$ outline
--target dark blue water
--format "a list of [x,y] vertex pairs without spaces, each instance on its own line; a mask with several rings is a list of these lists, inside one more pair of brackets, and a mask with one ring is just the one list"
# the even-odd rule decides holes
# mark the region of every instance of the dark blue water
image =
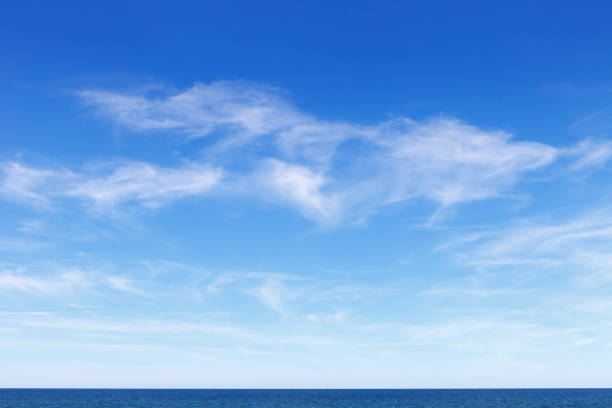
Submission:
[[260,408],[333,407],[337,408],[354,407],[429,407],[433,408],[462,407],[478,408],[483,407],[612,407],[612,389],[524,389],[502,390],[110,390],[98,389],[94,390],[60,389],[0,389],[0,408],[33,408],[37,407],[62,408],[106,408],[125,407],[140,408],[148,407],[181,408],[204,407],[255,407]]

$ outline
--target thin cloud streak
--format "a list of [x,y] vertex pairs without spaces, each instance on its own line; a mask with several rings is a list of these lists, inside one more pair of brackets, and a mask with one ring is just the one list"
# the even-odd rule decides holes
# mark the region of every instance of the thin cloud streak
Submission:
[[93,271],[82,270],[78,268],[58,267],[48,264],[44,269],[56,269],[52,272],[43,274],[25,267],[14,269],[3,268],[0,272],[0,293],[11,295],[26,294],[32,296],[64,296],[69,293],[85,291],[94,291],[98,289],[109,288],[113,290],[126,292],[142,296],[147,296],[143,290],[135,286],[135,282],[126,277]]
[[61,199],[73,198],[89,204],[93,209],[106,212],[113,211],[122,205],[133,204],[144,207],[155,208],[169,201],[189,196],[198,196],[209,192],[219,183],[223,176],[222,170],[201,164],[189,163],[177,168],[166,168],[142,162],[102,163],[91,169],[78,172],[59,170],[41,169],[14,162],[3,164],[4,178],[0,180],[0,194],[10,201],[25,202],[36,207],[50,208]]

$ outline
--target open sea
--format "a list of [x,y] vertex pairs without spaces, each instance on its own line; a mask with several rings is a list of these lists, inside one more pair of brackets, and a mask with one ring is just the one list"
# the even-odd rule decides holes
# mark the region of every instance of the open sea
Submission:
[[0,389],[0,408],[33,408],[37,407],[58,408],[112,408],[117,407],[146,408],[245,407],[261,408],[326,407],[342,408],[349,407],[421,407],[425,408],[468,407],[472,408],[487,407],[574,407],[612,407],[612,389],[494,389],[424,390],[177,390],[95,389]]

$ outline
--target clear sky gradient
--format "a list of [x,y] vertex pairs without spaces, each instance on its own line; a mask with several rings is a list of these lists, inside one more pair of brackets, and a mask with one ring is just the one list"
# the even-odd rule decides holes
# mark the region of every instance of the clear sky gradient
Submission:
[[438,1],[266,2],[23,2],[5,3],[0,20],[0,387],[483,387],[612,386],[612,212],[610,184],[612,172],[612,7],[609,2],[442,2]]

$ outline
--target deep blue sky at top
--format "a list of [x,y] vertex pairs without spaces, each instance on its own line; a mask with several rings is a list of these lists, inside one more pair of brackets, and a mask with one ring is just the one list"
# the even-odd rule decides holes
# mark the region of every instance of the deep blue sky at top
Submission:
[[[0,126],[1,133],[12,135],[3,141],[4,147],[34,151],[44,148],[50,156],[77,154],[83,149],[113,149],[107,138],[74,136],[71,145],[54,145],[54,135],[79,134],[79,121],[60,120],[75,108],[61,90],[71,91],[85,83],[110,83],[128,86],[158,82],[181,89],[197,81],[244,79],[272,84],[288,91],[298,107],[326,119],[374,122],[395,114],[418,118],[443,113],[485,127],[510,130],[519,139],[535,139],[551,143],[574,140],[567,126],[585,113],[596,111],[610,96],[600,90],[612,69],[610,6],[607,2],[408,2],[236,2],[64,2],[6,2],[0,17],[0,38],[2,110],[7,115]],[[567,83],[568,78],[580,79],[579,83]]]

